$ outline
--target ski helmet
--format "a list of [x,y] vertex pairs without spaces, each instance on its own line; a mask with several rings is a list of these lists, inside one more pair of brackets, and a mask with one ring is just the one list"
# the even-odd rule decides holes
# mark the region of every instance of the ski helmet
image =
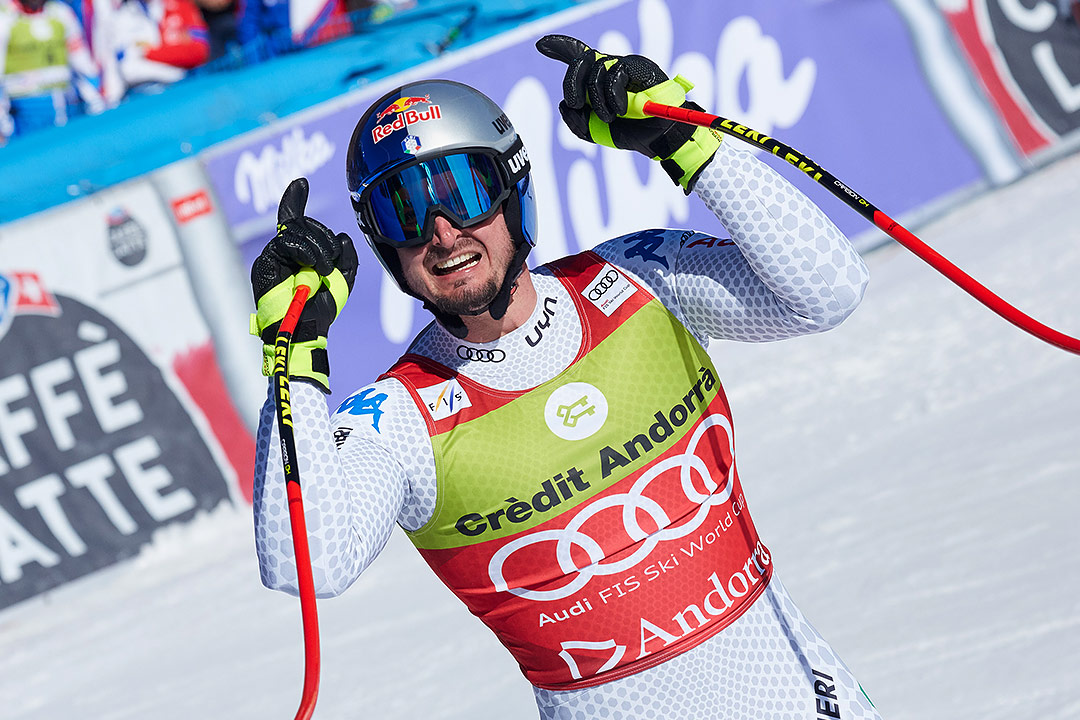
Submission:
[[425,301],[425,306],[453,333],[463,338],[466,328],[459,317],[443,314],[407,286],[396,249],[423,245],[432,238],[435,215],[442,214],[462,229],[480,223],[502,209],[515,250],[497,295],[486,309],[496,319],[505,315],[512,288],[535,242],[536,214],[528,157],[521,140],[504,112],[486,95],[466,85],[448,80],[428,80],[407,84],[389,92],[373,104],[359,120],[351,139],[347,157],[347,182],[357,222],[380,263],[404,292]]

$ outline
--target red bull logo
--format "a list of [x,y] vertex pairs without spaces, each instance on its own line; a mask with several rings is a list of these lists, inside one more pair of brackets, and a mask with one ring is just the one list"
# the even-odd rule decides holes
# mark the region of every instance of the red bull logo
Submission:
[[[407,126],[442,118],[439,104],[432,104],[428,94],[422,97],[410,96],[399,98],[377,114],[375,122],[380,123],[386,118],[393,117],[392,122],[385,124],[376,124],[372,131],[373,141],[377,143],[388,136]],[[420,104],[426,104],[430,106],[423,110],[412,108]]]
[[426,95],[422,97],[402,97],[392,103],[377,115],[377,121],[381,121],[386,117],[395,113],[401,113],[414,105],[422,103],[430,104],[430,95]]

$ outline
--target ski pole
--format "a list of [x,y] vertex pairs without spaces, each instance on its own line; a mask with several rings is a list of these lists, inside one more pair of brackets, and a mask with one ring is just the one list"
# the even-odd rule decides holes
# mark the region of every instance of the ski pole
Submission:
[[641,109],[643,114],[709,128],[741,139],[781,158],[798,168],[907,249],[915,254],[1001,317],[1038,338],[1069,352],[1080,354],[1080,339],[1066,335],[1035,320],[1008,303],[967,274],[819,165],[791,147],[769,136],[725,118],[703,112],[646,101]]
[[290,400],[287,364],[292,335],[313,286],[318,286],[318,277],[313,270],[306,268],[299,273],[299,281],[312,283],[298,286],[285,316],[280,325],[275,342],[275,360],[273,373],[283,467],[285,479],[301,609],[305,651],[305,670],[302,697],[294,720],[308,720],[312,716],[317,698],[320,672],[319,635],[316,602],[296,454]]
[[478,4],[470,5],[464,18],[449,29],[441,40],[437,43],[427,43],[426,48],[433,56],[439,56],[446,52],[450,45],[454,43],[477,16],[479,11]]

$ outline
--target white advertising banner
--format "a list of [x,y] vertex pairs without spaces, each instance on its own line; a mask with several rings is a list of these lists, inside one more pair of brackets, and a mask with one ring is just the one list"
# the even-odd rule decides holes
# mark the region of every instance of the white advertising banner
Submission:
[[242,497],[241,477],[250,485],[254,441],[234,409],[216,362],[210,332],[200,313],[179,248],[173,219],[149,182],[129,183],[0,229],[0,609],[136,553],[159,526],[186,520],[229,499]]

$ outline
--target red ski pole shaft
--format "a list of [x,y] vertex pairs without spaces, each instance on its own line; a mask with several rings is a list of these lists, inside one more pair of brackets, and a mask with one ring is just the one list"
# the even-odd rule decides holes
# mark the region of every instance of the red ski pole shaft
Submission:
[[642,109],[644,114],[709,128],[743,140],[783,159],[799,169],[907,249],[915,254],[1001,317],[1025,331],[1046,342],[1069,352],[1080,354],[1080,339],[1064,334],[1037,321],[1008,303],[981,284],[819,165],[801,153],[776,139],[728,119],[708,113],[646,101]]
[[[277,409],[277,421],[281,443],[281,448],[300,598],[305,651],[305,670],[302,697],[294,720],[308,720],[312,716],[317,698],[320,673],[320,649],[316,601],[295,447],[289,391],[288,358],[292,335],[311,290],[308,285],[300,285],[296,290],[288,310],[279,328],[275,343],[274,384]],[[313,271],[306,271],[313,277],[318,281]]]

